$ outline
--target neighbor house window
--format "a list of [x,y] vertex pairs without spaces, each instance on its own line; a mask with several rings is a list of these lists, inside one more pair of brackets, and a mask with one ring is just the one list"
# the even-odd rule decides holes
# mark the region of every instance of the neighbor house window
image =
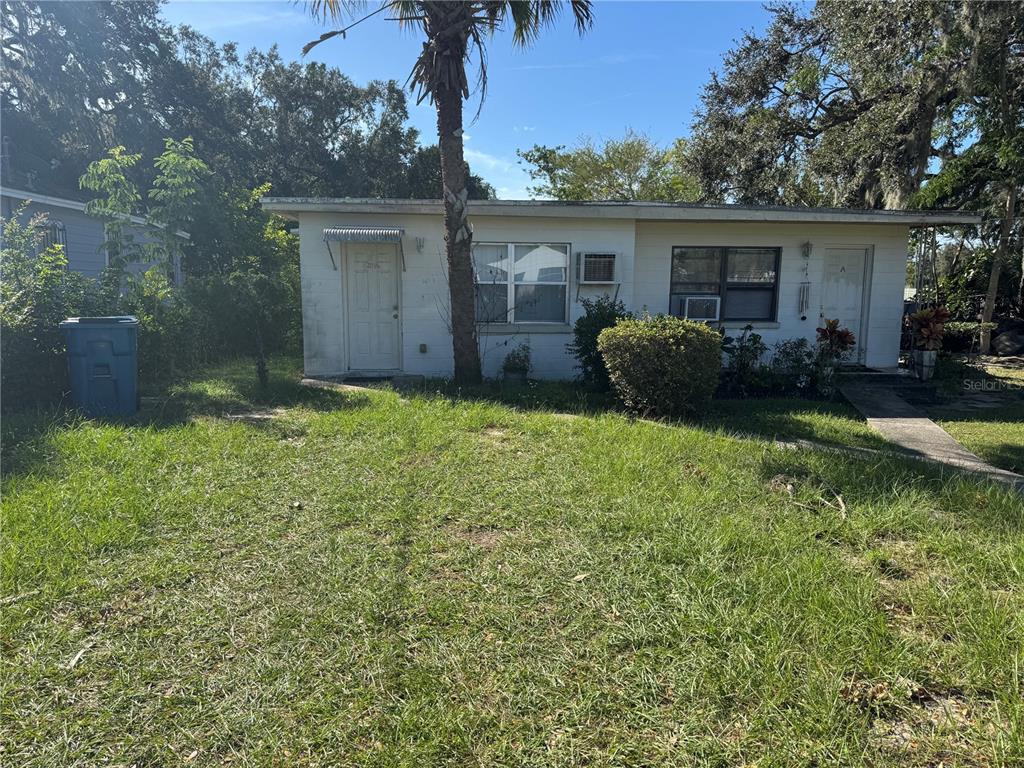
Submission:
[[476,288],[476,314],[478,323],[553,323],[562,324],[567,323],[569,244],[545,243],[491,243],[481,242],[473,245],[473,257]]
[[42,236],[40,244],[40,248],[44,250],[55,245],[60,246],[66,254],[67,239],[65,225],[60,220],[50,220],[39,225]]
[[770,321],[775,319],[776,313],[780,248],[769,248],[672,247],[671,310],[674,315],[685,316],[687,307],[699,309],[703,318],[709,317],[709,310],[714,307],[717,298],[718,319],[725,321]]

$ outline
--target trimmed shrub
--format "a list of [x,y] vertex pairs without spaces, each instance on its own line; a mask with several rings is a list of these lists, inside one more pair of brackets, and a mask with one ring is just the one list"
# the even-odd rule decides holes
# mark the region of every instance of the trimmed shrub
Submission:
[[717,387],[721,365],[720,338],[718,333],[704,324],[667,316],[657,316],[638,319],[625,319],[599,333],[598,345],[614,389],[625,405],[632,410],[645,415],[674,416],[692,413],[707,404]]
[[604,329],[612,327],[620,320],[633,317],[622,302],[606,295],[592,299],[586,297],[580,301],[584,309],[584,314],[576,320],[573,328],[574,338],[567,346],[568,351],[577,358],[582,380],[585,384],[600,391],[607,391],[610,387],[608,372],[598,346],[598,337]]

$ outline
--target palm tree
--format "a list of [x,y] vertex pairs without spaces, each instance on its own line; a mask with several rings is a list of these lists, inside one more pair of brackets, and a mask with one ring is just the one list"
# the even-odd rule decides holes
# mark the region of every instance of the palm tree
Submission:
[[[471,254],[472,233],[468,219],[467,166],[464,159],[463,132],[463,107],[470,94],[467,66],[474,53],[478,63],[478,83],[482,105],[487,83],[485,38],[511,21],[514,45],[527,46],[555,21],[563,5],[570,6],[576,29],[582,34],[592,23],[591,0],[436,0],[383,0],[374,14],[387,9],[401,25],[421,29],[426,40],[407,81],[417,93],[418,104],[428,98],[435,106],[437,115],[446,237],[455,382],[469,385],[482,380],[475,319],[474,281]],[[341,0],[309,0],[311,12],[317,18],[336,21],[363,3]],[[347,33],[345,28],[325,33],[302,48],[304,54],[327,39]]]

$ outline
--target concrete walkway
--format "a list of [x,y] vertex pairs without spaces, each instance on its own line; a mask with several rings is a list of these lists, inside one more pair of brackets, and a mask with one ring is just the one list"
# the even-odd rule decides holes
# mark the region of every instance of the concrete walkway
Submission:
[[1024,493],[1024,476],[992,466],[967,450],[949,434],[919,410],[904,400],[889,387],[883,385],[855,381],[840,385],[840,390],[849,402],[864,416],[871,427],[885,438],[910,453],[920,458],[987,477],[992,480],[1010,485]]

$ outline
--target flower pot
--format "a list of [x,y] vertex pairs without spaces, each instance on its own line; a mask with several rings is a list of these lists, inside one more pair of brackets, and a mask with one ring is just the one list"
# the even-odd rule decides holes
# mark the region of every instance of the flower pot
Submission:
[[915,373],[918,379],[922,381],[927,381],[931,379],[934,373],[937,355],[937,350],[914,350],[913,354],[913,358]]

